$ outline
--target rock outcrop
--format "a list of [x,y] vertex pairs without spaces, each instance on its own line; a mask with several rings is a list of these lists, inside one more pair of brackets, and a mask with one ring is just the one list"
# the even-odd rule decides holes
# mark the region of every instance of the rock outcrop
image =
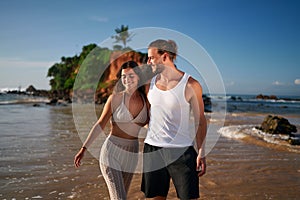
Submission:
[[270,100],[268,99],[273,100],[278,100],[277,96],[273,95],[267,96],[269,95],[266,95],[260,94],[256,96],[256,99],[259,99]]
[[118,80],[117,75],[123,63],[124,63],[131,60],[136,62],[140,65],[141,65],[147,61],[147,54],[142,53],[134,51],[115,51],[111,53],[110,58],[109,65],[105,71],[104,72],[101,78],[101,87],[98,87],[96,91],[91,90],[93,89],[87,89],[82,91],[77,89],[76,94],[73,93],[69,95],[72,96],[74,101],[83,103],[90,102],[94,102],[98,104],[104,103],[112,92],[113,92],[114,88],[115,85]]
[[41,90],[37,89],[32,85],[30,85],[26,90],[26,94],[28,95],[39,96],[46,97],[50,97],[50,92],[46,90]]
[[293,133],[297,132],[296,126],[289,123],[289,121],[283,117],[277,116],[268,115],[264,120],[261,125],[260,130],[261,130],[268,133],[275,134],[285,134],[289,135]]
[[267,133],[274,134],[281,134],[288,135],[288,137],[287,141],[292,145],[300,145],[300,139],[299,135],[294,134],[292,134],[297,132],[297,129],[295,125],[289,123],[289,121],[283,117],[277,116],[268,115],[267,118],[266,116],[260,127],[256,127],[259,129]]
[[202,95],[204,106],[204,112],[212,112],[212,105],[211,98],[204,94]]
[[109,82],[112,80],[116,80],[117,78],[117,74],[120,69],[121,65],[126,62],[131,60],[136,62],[140,65],[146,62],[147,56],[146,54],[138,53],[140,52],[130,51],[126,52],[120,51],[115,51],[111,54],[110,61],[110,65],[108,69],[108,72],[105,78],[105,82]]
[[139,53],[141,52],[131,51],[124,52],[122,51],[115,51],[111,54],[109,67],[107,68],[103,75],[103,85],[107,85],[104,87],[100,88],[96,91],[95,98],[95,102],[98,103],[102,103],[106,101],[109,96],[112,92],[116,82],[117,82],[117,74],[119,71],[123,63],[124,63],[131,60],[136,62],[140,65],[141,65],[147,61],[147,54]]

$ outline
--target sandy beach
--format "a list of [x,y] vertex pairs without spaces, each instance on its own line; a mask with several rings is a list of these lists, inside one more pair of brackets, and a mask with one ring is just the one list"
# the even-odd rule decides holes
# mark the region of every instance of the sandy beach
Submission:
[[[237,199],[235,200],[244,199],[297,199],[299,192],[298,187],[300,183],[300,162],[298,153],[291,153],[276,149],[276,147],[272,145],[265,147],[261,145],[232,140],[228,140],[227,138],[221,137],[215,148],[207,157],[207,161],[208,165],[207,174],[200,179],[200,191],[201,199]],[[75,199],[82,199],[87,196],[93,199],[100,197],[107,192],[105,186],[100,186],[96,181],[92,184],[85,184],[76,195]],[[136,174],[133,179],[128,195],[128,199],[144,199],[144,195],[140,190],[141,174]],[[172,184],[168,195],[168,199],[177,199],[175,190]],[[94,171],[98,170],[97,166],[93,165]],[[94,173],[86,177],[96,175]],[[94,184],[99,187],[91,187]]]
[[[89,152],[87,152],[80,168],[75,168],[73,164],[73,158],[81,146],[82,142],[74,123],[74,114],[70,105],[53,107],[42,104],[38,107],[34,107],[30,104],[14,105],[1,106],[0,115],[7,117],[1,119],[1,137],[0,146],[1,150],[0,179],[0,199],[109,199],[107,188],[99,169],[98,159]],[[237,137],[230,137],[221,135],[216,144],[207,156],[207,174],[200,178],[200,199],[259,199],[295,199],[299,198],[300,172],[299,146],[278,145],[251,136]],[[248,125],[259,124],[267,113],[236,112],[227,113],[224,127],[234,128],[235,125]],[[141,174],[135,174],[128,195],[128,199],[144,199],[144,195],[140,190]],[[300,129],[300,115],[293,113],[284,115]],[[172,184],[167,199],[176,199],[176,193]],[[86,120],[87,130],[92,122]],[[233,132],[233,136],[238,135]]]

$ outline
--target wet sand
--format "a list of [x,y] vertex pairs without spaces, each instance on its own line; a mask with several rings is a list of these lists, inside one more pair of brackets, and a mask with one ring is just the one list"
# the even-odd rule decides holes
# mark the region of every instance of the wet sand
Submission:
[[[298,199],[299,194],[300,176],[300,165],[299,154],[277,151],[271,148],[267,148],[250,144],[246,144],[242,142],[221,138],[215,148],[207,157],[208,168],[207,169],[207,174],[200,178],[200,191],[201,199],[237,199],[252,199]],[[140,189],[141,174],[138,174],[134,176],[128,195],[128,199],[144,199],[144,196]],[[81,199],[88,195],[92,199],[100,196],[100,192],[103,195],[105,186],[101,188],[92,188],[85,185],[78,194],[76,198]],[[168,199],[176,199],[176,192],[172,184],[168,195]]]
[[[2,131],[1,135],[0,194],[0,199],[109,199],[107,188],[99,169],[98,160],[88,152],[85,156],[82,167],[76,169],[73,164],[73,159],[82,143],[75,127],[71,107],[63,108],[31,108],[22,114],[19,108],[4,113],[16,113],[14,121],[18,122],[13,126],[7,122],[1,126]],[[241,140],[229,139],[221,136],[211,152],[207,156],[207,174],[200,179],[201,199],[246,199],[298,199],[300,191],[300,158],[299,153],[295,153],[279,148],[274,144],[268,144],[264,142],[250,139]],[[128,195],[128,199],[144,199],[144,195],[140,190],[141,174],[135,174]],[[227,118],[226,125],[252,123],[256,118],[251,121],[252,115],[245,114],[245,117]],[[172,184],[169,192],[168,199],[176,199],[176,193]],[[29,120],[24,120],[28,115],[32,116]]]

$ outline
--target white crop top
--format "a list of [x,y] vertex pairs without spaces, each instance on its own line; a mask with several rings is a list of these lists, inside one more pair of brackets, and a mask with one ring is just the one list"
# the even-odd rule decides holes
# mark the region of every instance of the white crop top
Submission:
[[146,138],[144,142],[151,145],[161,147],[185,147],[193,145],[193,143],[195,136],[195,130],[192,126],[190,122],[190,104],[186,100],[185,95],[185,91],[186,85],[190,76],[185,73],[181,79],[175,87],[171,89],[165,91],[160,89],[156,87],[156,76],[152,78],[148,94],[148,100],[151,106],[150,111],[150,121],[148,130]]
[[143,101],[143,105],[144,105],[142,109],[136,117],[134,118],[128,109],[125,104],[125,96],[123,92],[123,94],[122,101],[115,111],[114,112],[112,118],[111,117],[112,122],[125,123],[129,123],[127,122],[134,123],[142,123],[146,122],[148,116],[146,103],[144,98],[141,94]]

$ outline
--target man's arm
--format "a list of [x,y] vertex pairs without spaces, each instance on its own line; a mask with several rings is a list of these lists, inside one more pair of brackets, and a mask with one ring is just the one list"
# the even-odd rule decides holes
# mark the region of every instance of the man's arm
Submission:
[[187,94],[187,99],[189,100],[194,117],[196,136],[196,142],[198,150],[197,163],[197,170],[199,170],[199,174],[197,175],[201,176],[205,174],[206,170],[205,148],[205,141],[207,130],[207,124],[206,119],[204,113],[204,105],[202,97],[202,88],[198,81],[192,78],[190,78],[188,82],[186,96]]

